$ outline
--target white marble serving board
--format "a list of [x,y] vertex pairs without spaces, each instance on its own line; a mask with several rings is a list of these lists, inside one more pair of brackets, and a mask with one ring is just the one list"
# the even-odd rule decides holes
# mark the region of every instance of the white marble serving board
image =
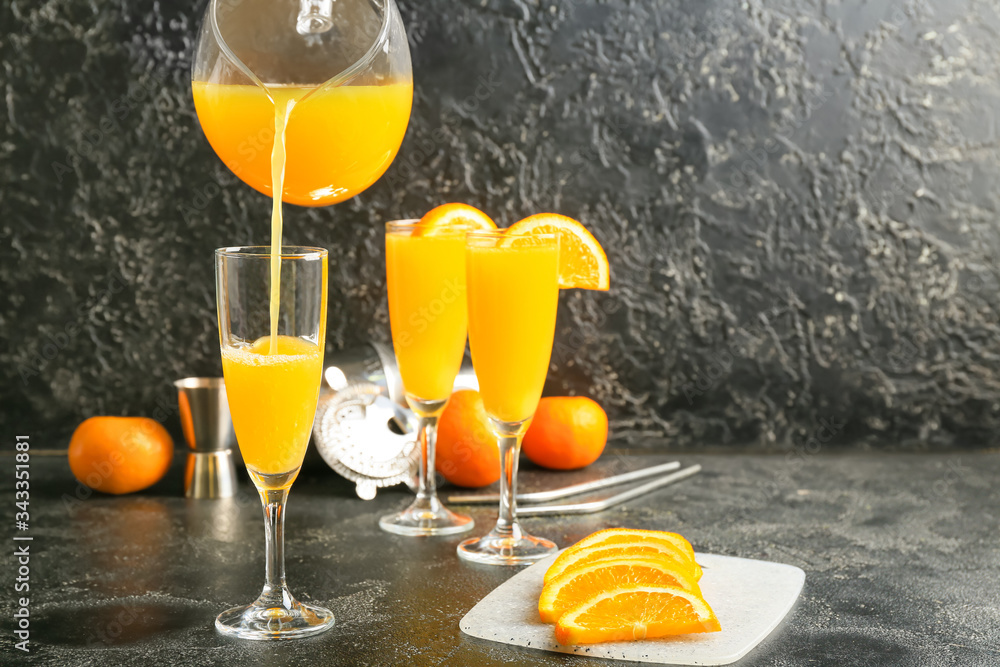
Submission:
[[674,665],[727,665],[742,658],[774,630],[796,602],[804,583],[805,573],[799,567],[771,562],[698,553],[695,558],[704,570],[700,584],[704,597],[716,613],[722,628],[720,632],[651,640],[571,646],[560,645],[555,639],[553,626],[539,621],[537,605],[545,571],[556,557],[550,557],[520,572],[486,596],[460,622],[461,631],[474,637],[535,649],[605,658]]

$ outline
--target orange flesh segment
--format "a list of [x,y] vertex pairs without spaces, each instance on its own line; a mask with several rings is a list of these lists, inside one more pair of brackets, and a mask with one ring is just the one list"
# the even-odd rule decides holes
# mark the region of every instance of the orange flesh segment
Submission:
[[689,541],[679,534],[670,532],[638,529],[612,528],[598,531],[584,538],[566,550],[571,551],[605,547],[617,544],[636,542],[654,542],[672,545],[678,549],[694,567],[697,579],[701,579],[701,569],[696,562],[693,548]]
[[653,541],[635,541],[575,550],[571,547],[561,554],[545,574],[544,580],[546,584],[558,576],[573,569],[588,565],[598,561],[613,558],[646,556],[670,560],[691,573],[695,580],[700,579],[700,568],[673,544]]
[[574,544],[568,550],[588,549],[640,541],[648,541],[673,545],[691,562],[694,562],[694,550],[689,541],[679,534],[670,532],[634,529],[607,529],[596,532]]
[[664,559],[635,557],[602,561],[564,573],[545,586],[539,600],[539,611],[542,622],[555,623],[563,613],[602,592],[632,584],[676,587],[700,596],[700,590],[691,573],[673,562]]
[[662,586],[628,585],[596,595],[563,614],[555,629],[556,638],[561,644],[568,645],[637,640],[696,633],[715,632],[721,629],[719,622],[711,608],[700,596],[676,587]]

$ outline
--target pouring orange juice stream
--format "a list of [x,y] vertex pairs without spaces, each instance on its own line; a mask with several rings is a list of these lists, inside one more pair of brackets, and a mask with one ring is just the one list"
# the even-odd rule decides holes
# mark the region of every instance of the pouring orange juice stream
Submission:
[[[270,267],[271,283],[269,308],[270,312],[270,338],[268,354],[272,356],[278,354],[278,339],[277,329],[280,301],[280,258],[283,222],[282,215],[282,198],[276,194],[272,194],[271,249]],[[285,137],[288,117],[296,103],[295,97],[284,100],[279,98],[274,100],[275,116],[275,134],[271,157],[272,193],[283,193],[286,160],[285,147]]]
[[[412,83],[321,88],[294,86],[254,86],[194,82],[192,88],[196,109],[204,131],[217,154],[234,173],[257,190],[272,196],[271,245],[270,331],[268,341],[257,341],[237,354],[222,355],[227,378],[238,379],[228,391],[231,410],[246,414],[235,422],[246,426],[246,433],[237,433],[243,455],[252,472],[272,475],[298,469],[307,443],[311,420],[298,420],[289,438],[259,438],[256,434],[275,434],[270,421],[290,418],[292,414],[271,415],[254,407],[259,396],[290,379],[317,393],[322,364],[323,340],[316,344],[278,335],[283,199],[302,205],[320,206],[335,203],[358,194],[379,178],[395,157],[408,121],[412,97]],[[269,152],[262,149],[268,141],[273,142]],[[303,405],[316,405],[314,397]],[[304,373],[317,379],[310,383]],[[270,363],[259,356],[272,357]]]

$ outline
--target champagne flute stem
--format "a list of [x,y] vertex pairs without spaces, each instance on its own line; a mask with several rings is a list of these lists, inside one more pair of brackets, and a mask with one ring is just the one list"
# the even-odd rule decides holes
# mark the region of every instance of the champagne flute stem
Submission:
[[438,415],[420,415],[418,426],[418,441],[421,451],[417,497],[422,500],[436,499],[436,480],[434,466],[438,419]]
[[439,535],[459,533],[469,529],[474,525],[471,518],[454,514],[441,503],[436,494],[435,452],[438,421],[447,401],[421,401],[407,397],[408,402],[419,419],[416,445],[420,448],[420,457],[418,465],[418,483],[416,497],[407,509],[398,513],[381,517],[379,526],[388,532],[403,535]]
[[498,517],[494,533],[504,537],[517,537],[514,532],[519,532],[516,520],[516,483],[518,460],[522,435],[500,435],[498,442],[501,467],[501,484]]
[[284,553],[284,523],[285,507],[289,491],[287,487],[282,489],[274,490],[263,489],[259,491],[262,500],[265,524],[265,584],[259,600],[270,606],[291,607],[292,598],[286,587]]

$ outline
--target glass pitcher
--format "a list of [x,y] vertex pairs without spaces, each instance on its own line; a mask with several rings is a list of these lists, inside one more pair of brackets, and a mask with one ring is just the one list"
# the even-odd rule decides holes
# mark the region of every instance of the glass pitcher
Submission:
[[324,206],[348,199],[366,189],[383,174],[394,158],[405,133],[412,103],[412,74],[407,38],[394,0],[210,0],[197,46],[192,76],[192,89],[197,114],[210,144],[231,171],[260,192],[272,196],[272,155],[277,115],[288,111],[285,133],[285,168],[281,200],[302,206]]

